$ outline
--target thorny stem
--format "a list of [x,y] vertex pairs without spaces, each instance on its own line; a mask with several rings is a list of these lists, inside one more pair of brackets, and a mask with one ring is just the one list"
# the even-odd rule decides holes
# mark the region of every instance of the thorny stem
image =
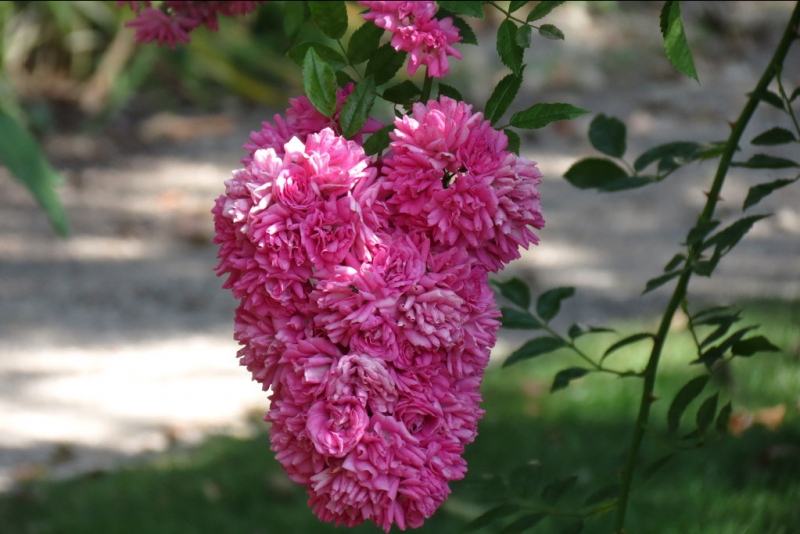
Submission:
[[[692,271],[688,268],[680,277],[662,318],[644,374],[644,384],[636,424],[629,448],[626,464],[622,473],[621,485],[614,531],[617,534],[623,534],[628,504],[635,468],[649,418],[651,405],[655,399],[653,393],[660,356],[674,315],[685,297]],[[759,102],[758,95],[764,92],[783,64],[793,40],[798,38],[798,25],[800,21],[800,1],[795,7],[779,44],[771,60],[733,127],[722,155],[704,208],[698,219],[698,224],[707,223],[712,219],[720,193],[733,157],[743,133]],[[700,257],[702,250],[702,242],[690,246],[687,261],[687,266],[692,266]]]

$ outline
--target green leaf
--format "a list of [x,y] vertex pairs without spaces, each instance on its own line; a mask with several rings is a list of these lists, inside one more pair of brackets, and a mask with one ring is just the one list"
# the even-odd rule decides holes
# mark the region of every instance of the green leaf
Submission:
[[526,499],[532,495],[534,490],[538,487],[541,477],[541,468],[540,464],[533,462],[529,462],[515,468],[509,476],[509,486],[512,492],[518,497],[522,499]]
[[734,247],[750,230],[755,223],[760,220],[770,216],[771,215],[756,215],[739,219],[704,242],[702,246],[704,250],[712,246],[716,246],[716,253],[720,255],[724,255]]
[[795,88],[791,95],[789,99],[790,102],[793,102],[799,95],[800,97],[800,87],[796,87],[798,88]]
[[356,135],[366,123],[375,100],[375,85],[372,76],[367,76],[364,80],[358,83],[355,87],[352,93],[348,96],[343,105],[340,114],[340,124],[343,136],[348,139]]
[[487,511],[470,522],[463,528],[463,532],[469,532],[477,530],[490,524],[497,520],[513,514],[520,510],[520,506],[515,504],[501,504]]
[[646,294],[652,291],[665,284],[671,280],[681,275],[683,271],[675,271],[670,273],[664,274],[657,277],[651,279],[646,282],[645,288],[642,293],[642,295]]
[[589,495],[585,500],[583,504],[584,507],[592,507],[602,503],[616,500],[618,498],[620,491],[620,484],[611,484],[596,491]]
[[494,280],[490,281],[500,292],[507,299],[521,308],[526,309],[530,308],[530,291],[526,283],[517,278],[513,278],[505,282],[501,282]]
[[508,140],[507,150],[519,155],[520,152],[521,140],[518,134],[512,130],[508,129],[504,129],[503,132],[506,136]]
[[745,210],[755,205],[774,191],[791,184],[797,181],[800,177],[792,179],[780,179],[770,182],[756,185],[751,187],[745,200],[742,209]]
[[568,387],[571,381],[582,377],[589,373],[590,371],[584,368],[578,367],[571,367],[558,372],[555,377],[551,389],[551,393]]
[[563,1],[541,1],[535,6],[526,18],[526,22],[532,22],[543,18],[549,14],[554,8],[564,3]]
[[390,102],[407,106],[418,99],[421,94],[420,88],[410,80],[406,80],[398,84],[387,88],[383,93],[383,97]]
[[564,40],[565,36],[563,32],[553,24],[544,24],[539,27],[538,32],[542,37],[552,40]]
[[701,243],[709,233],[715,229],[720,223],[719,221],[713,220],[699,223],[688,232],[684,245],[690,246]]
[[587,334],[598,333],[612,333],[616,332],[612,329],[579,324],[574,324],[569,328],[568,334],[571,339],[575,339],[582,336]]
[[644,332],[631,335],[624,338],[611,345],[605,352],[601,358],[601,362],[614,352],[621,348],[645,339],[653,339],[656,337],[651,333]]
[[528,341],[508,357],[505,361],[502,366],[507,367],[521,361],[529,359],[553,352],[566,346],[566,342],[558,338],[544,336],[535,338]]
[[577,475],[571,475],[547,485],[542,491],[541,496],[542,501],[551,505],[557,502],[568,492],[575,487],[578,479]]
[[334,40],[343,37],[348,27],[348,19],[346,6],[344,1],[328,1],[309,1],[308,3],[311,13],[311,17],[323,33]]
[[666,264],[664,268],[664,272],[670,272],[678,267],[686,260],[686,256],[682,253],[678,253]]
[[774,345],[764,336],[756,336],[754,337],[735,342],[731,348],[732,354],[736,356],[741,356],[748,357],[760,352],[777,352],[781,350],[778,347]]
[[707,398],[701,405],[696,415],[696,422],[697,428],[700,434],[704,433],[708,426],[713,422],[715,417],[719,394],[717,392],[712,396]]
[[668,463],[670,462],[675,455],[675,453],[670,453],[665,456],[658,459],[648,466],[643,472],[643,478],[646,480],[650,478],[658,471]]
[[484,19],[484,13],[483,2],[477,1],[439,1],[438,4],[443,8],[453,13],[474,17],[480,19]]
[[334,70],[339,70],[347,64],[346,60],[340,53],[324,44],[316,42],[303,41],[299,43],[288,51],[287,56],[293,60],[297,65],[302,67],[308,50],[313,48],[317,55]]
[[753,96],[762,101],[769,104],[778,109],[785,112],[784,104],[783,100],[778,94],[766,89],[763,90],[763,91],[756,93],[757,92],[747,93],[747,97]]
[[742,340],[745,335],[757,327],[749,326],[736,331],[718,345],[712,347],[706,351],[696,360],[689,362],[692,364],[703,363],[710,371],[716,362],[721,359],[732,346]]
[[332,117],[336,111],[337,103],[335,74],[332,68],[320,58],[313,47],[307,50],[303,66],[303,83],[306,94],[312,104],[322,114],[327,117]]
[[570,184],[580,189],[600,189],[616,181],[629,178],[626,171],[618,165],[610,160],[599,158],[586,158],[577,162],[570,167],[564,176]]
[[291,42],[295,38],[301,27],[307,18],[307,14],[304,2],[284,2],[283,23],[284,32]]
[[676,432],[680,424],[680,419],[688,406],[703,390],[710,379],[710,375],[702,375],[693,379],[687,383],[678,391],[669,408],[668,413],[668,432],[672,434]]
[[389,42],[386,44],[378,48],[368,61],[365,74],[374,76],[376,85],[381,85],[391,79],[405,62],[406,52],[396,52]]
[[[700,343],[699,348],[702,349],[724,336],[736,322],[740,320],[738,314],[733,316],[722,315],[714,318],[712,323],[711,318],[704,324],[718,324],[717,328],[714,330]],[[699,326],[699,322],[694,325]]]
[[544,519],[545,515],[541,513],[535,513],[531,514],[525,515],[515,520],[500,531],[500,534],[519,534],[536,525]]
[[459,29],[459,36],[462,37],[458,44],[468,44],[477,45],[478,43],[476,34],[469,24],[461,17],[445,9],[441,8],[436,12],[436,18],[440,20],[449,17],[453,20],[453,26]]
[[369,138],[364,142],[363,147],[367,155],[374,155],[382,153],[389,145],[391,140],[389,134],[394,128],[394,124],[390,124],[371,134]]
[[674,168],[692,161],[697,158],[699,153],[705,146],[699,143],[678,141],[656,146],[646,151],[635,160],[634,164],[634,168],[638,173],[654,162],[668,161],[671,165],[664,165],[667,167],[674,166]]
[[722,306],[716,306],[697,312],[691,318],[694,325],[711,324],[719,324],[719,321],[727,317],[737,317],[742,313],[739,309],[733,306],[727,305]]
[[785,168],[800,167],[800,164],[794,161],[789,159],[762,154],[755,154],[746,162],[732,162],[731,167],[740,167],[756,169],[780,169]]
[[532,315],[526,311],[521,311],[510,308],[502,308],[501,311],[502,315],[501,320],[502,327],[508,329],[541,329],[543,325]]
[[531,44],[531,38],[532,30],[530,26],[520,26],[516,33],[515,40],[517,45],[523,48],[529,48]]
[[502,63],[511,69],[516,75],[521,75],[523,55],[525,50],[516,43],[516,38],[517,26],[509,19],[505,19],[500,25],[497,32],[496,48]]
[[335,72],[337,86],[342,88],[351,83],[355,85],[356,83],[354,79],[348,74],[344,70],[339,70]]
[[559,534],[580,534],[584,529],[584,524],[583,520],[577,520],[569,523],[560,528]]
[[575,287],[559,287],[547,291],[541,294],[537,300],[536,305],[537,314],[546,321],[548,321],[557,315],[560,309],[561,301],[567,298],[574,296],[575,292]]
[[667,57],[675,68],[687,76],[699,82],[695,67],[685,34],[680,11],[680,3],[676,1],[667,1],[664,6],[661,13],[661,28],[664,39],[664,46]]
[[381,37],[385,31],[371,22],[367,22],[357,29],[352,35],[348,43],[347,52],[349,58],[354,66],[368,60],[376,52],[379,47]]
[[527,109],[514,114],[511,118],[510,123],[514,127],[526,129],[536,129],[541,128],[553,122],[573,119],[582,115],[589,113],[589,111],[564,103],[540,103],[534,105]]
[[784,128],[779,127],[775,127],[760,134],[750,142],[755,145],[764,145],[771,146],[785,144],[798,141],[792,132]]
[[626,127],[624,123],[613,117],[609,117],[604,114],[600,114],[591,122],[588,135],[591,143],[597,150],[609,156],[616,158],[622,158],[626,150]]
[[509,13],[512,13],[525,6],[528,2],[527,0],[521,0],[523,1],[516,0],[515,1],[511,1],[509,5]]
[[0,165],[6,166],[13,177],[22,183],[30,192],[45,212],[52,226],[60,236],[65,237],[69,234],[69,228],[66,213],[55,191],[55,187],[61,183],[62,178],[50,165],[34,137],[11,116],[0,110]]
[[458,101],[464,101],[463,97],[459,91],[452,86],[440,83],[438,85],[438,91],[440,96],[443,95]]
[[717,417],[715,425],[718,434],[723,435],[727,434],[729,425],[730,418],[732,414],[732,403],[728,402],[720,411]]

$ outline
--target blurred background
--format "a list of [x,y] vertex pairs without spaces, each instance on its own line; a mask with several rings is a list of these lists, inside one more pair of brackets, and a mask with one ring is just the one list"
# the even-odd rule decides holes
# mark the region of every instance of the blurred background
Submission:
[[[303,92],[298,66],[284,54],[295,41],[326,39],[308,24],[286,32],[283,2],[269,2],[247,17],[220,18],[220,32],[193,31],[191,44],[173,49],[134,44],[133,31],[123,26],[135,14],[113,2],[0,2],[2,37],[0,108],[32,132],[63,181],[57,190],[70,226],[70,237],[60,238],[26,188],[0,169],[0,532],[329,532],[305,509],[303,491],[286,480],[272,458],[261,417],[268,407],[266,395],[237,364],[232,329],[234,301],[211,270],[216,263],[210,209],[240,158],[249,133],[287,107],[287,98]],[[715,170],[713,161],[691,166],[657,185],[612,195],[575,190],[561,177],[573,162],[593,153],[585,134],[595,113],[617,116],[628,125],[628,162],[651,146],[671,141],[723,141],[777,44],[793,2],[686,2],[681,7],[701,84],[676,73],[664,56],[657,22],[662,2],[567,2],[545,19],[566,33],[565,42],[536,39],[526,54],[525,88],[509,114],[538,102],[569,102],[593,114],[523,135],[522,154],[537,162],[545,176],[541,189],[547,228],[541,232],[542,242],[497,277],[521,276],[537,293],[559,285],[577,286],[577,296],[566,302],[556,324],[566,329],[573,321],[614,327],[624,333],[654,327],[672,286],[639,298],[646,281],[660,273],[696,220]],[[630,532],[647,531],[655,519],[665,526],[657,532],[797,532],[800,525],[800,471],[800,188],[795,183],[760,203],[756,211],[775,215],[759,222],[711,278],[692,281],[690,309],[719,303],[743,303],[748,321],[761,324],[783,352],[734,366],[720,385],[735,403],[739,437],[689,457],[637,495]],[[471,473],[428,526],[429,532],[454,532],[489,503],[497,478],[532,460],[554,477],[577,471],[580,491],[615,478],[632,424],[638,384],[589,377],[550,397],[549,382],[568,357],[557,354],[505,371],[492,367],[486,378],[481,435],[468,451]],[[460,46],[464,61],[451,60],[451,83],[479,110],[505,72],[493,45],[498,13],[487,8],[486,20],[471,20],[482,47]],[[751,185],[796,175],[796,171],[731,170],[718,212],[723,223],[740,217],[742,203]],[[666,398],[698,370],[686,367],[692,352],[679,317],[662,378]],[[774,125],[791,128],[784,114],[762,105],[745,135],[740,160],[755,152],[748,141]],[[800,86],[800,51],[797,44],[784,65],[783,82],[789,90]],[[528,337],[522,332],[503,332],[492,357],[500,361]],[[641,366],[643,351],[635,347],[620,356],[620,365]],[[360,25],[358,4],[349,4],[351,31]],[[601,337],[586,349],[601,352],[615,338]],[[797,157],[797,147],[770,154]],[[378,117],[388,121],[392,110],[379,107]]]

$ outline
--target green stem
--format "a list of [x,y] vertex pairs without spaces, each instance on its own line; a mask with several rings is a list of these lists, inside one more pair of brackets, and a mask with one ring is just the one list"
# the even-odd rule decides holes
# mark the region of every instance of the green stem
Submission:
[[[614,531],[617,534],[623,534],[628,504],[635,468],[649,418],[651,405],[655,399],[653,393],[659,361],[673,317],[685,297],[692,271],[688,268],[680,277],[662,318],[644,375],[644,384],[636,423],[622,476],[620,493]],[[727,144],[721,158],[704,208],[698,219],[698,225],[710,221],[713,215],[730,165],[743,133],[759,102],[758,96],[766,89],[783,63],[793,40],[797,38],[798,25],[800,21],[800,2],[798,2],[790,18],[782,38],[762,76],[732,128]],[[701,243],[690,246],[687,265],[691,266],[701,256]]]
[[432,87],[433,78],[429,76],[428,69],[426,65],[425,79],[423,85],[420,102],[421,102],[425,105],[430,98]]

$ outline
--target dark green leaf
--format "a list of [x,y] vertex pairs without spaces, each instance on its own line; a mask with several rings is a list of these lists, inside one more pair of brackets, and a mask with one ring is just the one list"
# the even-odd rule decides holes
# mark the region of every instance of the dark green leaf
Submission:
[[443,8],[453,13],[474,17],[483,20],[484,14],[483,2],[477,1],[439,1],[438,4]]
[[770,216],[771,215],[757,215],[741,218],[709,238],[702,244],[703,250],[716,245],[716,254],[723,255],[733,248],[750,230],[755,223],[760,220]]
[[693,364],[702,363],[710,370],[712,369],[717,361],[723,358],[728,349],[741,340],[749,332],[755,329],[757,327],[751,326],[740,329],[732,334],[718,345],[710,348],[706,351],[696,360],[689,363]]
[[530,462],[515,468],[509,476],[509,486],[512,492],[519,498],[526,499],[532,495],[534,490],[539,486],[541,475],[541,466],[535,462]]
[[591,143],[597,150],[611,157],[620,158],[624,156],[626,149],[626,127],[624,123],[613,117],[609,117],[604,114],[600,114],[591,122],[588,135]]
[[346,6],[344,1],[309,1],[308,5],[310,9],[312,18],[322,32],[332,39],[338,39],[343,37],[348,27],[348,19]]
[[364,143],[363,147],[367,155],[374,155],[382,153],[389,145],[391,140],[390,141],[389,133],[394,129],[394,125],[391,124],[373,133]]
[[524,49],[530,47],[531,43],[531,38],[532,30],[530,26],[520,26],[516,33],[515,40],[516,44]]
[[598,327],[591,326],[579,324],[574,324],[569,328],[568,334],[571,339],[575,339],[582,336],[587,334],[598,333],[611,333],[615,332],[613,329]]
[[645,288],[642,293],[643,295],[652,291],[665,284],[671,280],[681,275],[683,271],[673,271],[673,272],[658,276],[647,281]]
[[637,342],[646,339],[653,339],[655,336],[651,333],[642,332],[644,333],[639,333],[628,336],[618,341],[609,347],[605,352],[602,357],[601,361],[605,360],[609,355],[623,347]]
[[672,142],[654,147],[646,151],[635,160],[634,164],[634,168],[638,173],[654,162],[664,160],[689,162],[697,158],[698,153],[704,148],[704,145],[692,142]]
[[578,478],[575,474],[546,485],[541,494],[541,499],[547,504],[554,504],[557,502],[576,485]]
[[732,413],[732,403],[728,402],[720,411],[717,417],[715,425],[717,430],[718,434],[723,435],[727,434],[731,415]]
[[673,2],[672,0],[668,0],[662,8],[659,17],[660,26],[660,30],[662,37],[666,37],[669,24],[669,16],[671,5]]
[[557,315],[560,309],[561,301],[567,298],[574,296],[575,292],[575,287],[559,287],[547,291],[541,294],[537,300],[536,305],[537,314],[546,321],[548,321]]
[[716,413],[719,393],[717,393],[712,396],[707,398],[701,405],[696,415],[696,422],[697,428],[700,434],[704,433],[707,428],[714,420]]
[[509,13],[512,13],[516,11],[527,4],[529,2],[526,0],[521,0],[523,1],[515,0],[510,2],[509,7]]
[[598,158],[586,158],[577,162],[570,167],[564,176],[572,185],[580,189],[588,189],[595,188],[600,189],[609,184],[615,181],[628,178],[626,171],[610,160]]
[[383,93],[383,97],[390,102],[407,106],[418,99],[421,94],[420,88],[410,80],[406,80],[398,84],[388,88]]
[[510,308],[501,308],[502,313],[501,322],[503,328],[512,329],[538,329],[542,328],[542,324],[533,316],[528,311],[521,311]]
[[584,507],[590,507],[610,501],[616,500],[620,492],[620,484],[613,484],[604,487],[590,494],[585,500],[583,504]]
[[517,26],[509,19],[505,19],[500,25],[497,32],[496,48],[502,63],[511,69],[516,75],[521,75],[523,54],[525,50],[516,43],[516,38]]
[[30,192],[45,212],[52,226],[63,238],[69,234],[69,229],[66,213],[55,191],[55,187],[61,183],[61,177],[50,165],[34,137],[15,120],[11,116],[0,110],[0,165],[6,166],[13,177],[22,183]]
[[389,42],[379,48],[368,61],[366,69],[366,75],[373,75],[376,85],[381,85],[390,80],[405,62],[406,52],[396,52]]
[[670,462],[675,455],[675,453],[671,453],[655,461],[646,468],[643,473],[643,478],[646,480],[650,478],[658,471],[668,463]]
[[521,86],[522,78],[510,73],[502,79],[498,84],[487,101],[484,116],[494,125],[500,120],[505,112],[516,96]]
[[354,66],[368,60],[377,50],[380,44],[380,40],[384,30],[371,22],[366,22],[353,33],[349,41],[347,51],[348,57]]
[[755,337],[744,339],[733,344],[731,348],[732,354],[738,356],[743,356],[748,357],[759,352],[776,352],[781,350],[778,347],[774,345],[764,336],[755,336]]
[[536,129],[541,128],[553,122],[573,119],[582,115],[589,113],[589,111],[564,103],[540,103],[514,114],[511,118],[510,124],[515,127],[527,129]]
[[489,510],[464,526],[463,532],[469,532],[477,530],[492,523],[497,520],[513,514],[520,510],[520,506],[515,504],[501,504]]
[[796,182],[798,178],[792,179],[779,179],[772,182],[765,183],[754,186],[749,189],[748,194],[744,202],[742,210],[745,210],[757,204],[761,200],[776,190]]
[[720,223],[719,221],[714,220],[703,222],[698,224],[690,230],[684,244],[689,246],[701,243],[709,233],[715,229]]
[[783,100],[778,94],[766,89],[759,93],[747,93],[747,96],[755,96],[760,100],[767,103],[780,110],[785,112],[784,104]]
[[336,76],[336,80],[337,86],[342,88],[351,83],[356,84],[355,80],[348,74],[342,70],[337,70],[335,74]]
[[790,102],[793,102],[799,95],[800,97],[800,87],[796,87],[798,88],[795,88],[791,95],[789,99]]
[[521,347],[509,356],[503,364],[503,367],[507,367],[521,361],[553,352],[566,346],[566,344],[562,339],[551,337],[538,337],[528,341]]
[[[300,28],[307,18],[307,13],[304,2],[284,2],[283,23],[284,32],[290,41],[294,39]],[[300,59],[302,62],[302,55]]]
[[742,312],[734,306],[726,305],[724,306],[715,306],[696,313],[691,317],[694,325],[711,324],[720,324],[720,321],[727,317],[738,317]]
[[507,150],[519,155],[520,151],[521,142],[520,138],[518,134],[512,130],[508,129],[504,129],[503,132],[506,136],[508,140]]
[[710,375],[701,375],[691,380],[682,387],[676,395],[671,404],[668,411],[668,430],[670,434],[676,432],[680,424],[680,419],[688,406],[703,390],[710,379]]
[[792,132],[784,128],[779,127],[775,127],[755,137],[751,142],[753,145],[779,145],[797,141],[797,140]]
[[447,85],[439,82],[438,87],[439,96],[443,95],[458,101],[463,101],[463,97],[459,91],[455,88],[449,85]]
[[303,66],[303,82],[305,91],[309,100],[320,113],[327,117],[332,117],[336,111],[337,101],[335,75],[333,69],[326,63],[322,60],[313,47],[307,50]]
[[583,520],[576,520],[565,525],[560,528],[559,534],[580,534],[584,529],[584,524]]
[[526,283],[517,278],[513,278],[505,282],[501,282],[494,280],[490,281],[500,292],[507,299],[521,308],[528,309],[530,305],[530,291]]
[[[661,18],[662,30],[666,55],[675,68],[687,76],[699,82],[695,67],[685,34],[680,12],[680,2],[667,2],[662,10]],[[663,24],[666,18],[666,25]]]
[[[718,316],[714,322],[708,322],[704,324],[717,324],[717,328],[713,331],[700,343],[699,348],[703,349],[704,348],[722,337],[729,331],[733,324],[740,320],[738,314],[734,316]],[[695,324],[695,326],[699,326],[699,324]]]
[[762,154],[755,154],[746,162],[732,162],[730,166],[758,169],[780,169],[785,168],[800,167],[800,164],[794,161],[789,159]]
[[346,59],[337,51],[321,43],[305,41],[299,43],[292,48],[287,54],[298,66],[303,66],[306,55],[309,49],[313,48],[319,57],[325,62],[334,70],[338,70],[346,65]]
[[459,29],[459,35],[463,39],[458,43],[463,44],[468,44],[477,45],[478,43],[476,34],[466,20],[459,16],[447,10],[440,8],[435,15],[440,20],[449,17],[453,20],[453,26]]
[[571,381],[582,377],[589,373],[590,371],[584,368],[576,367],[571,367],[558,372],[555,377],[551,389],[551,393],[568,387]]
[[541,1],[535,6],[526,18],[526,22],[531,22],[542,19],[546,16],[556,7],[564,3],[563,1]]
[[668,262],[664,268],[664,272],[670,272],[678,267],[686,260],[686,256],[684,254],[678,253]]
[[538,31],[541,36],[548,39],[553,40],[564,40],[565,36],[563,32],[553,24],[544,24],[539,27]]
[[693,263],[691,267],[692,271],[699,276],[710,277],[717,265],[720,259],[719,255],[715,253],[710,260],[700,260]]
[[340,124],[343,136],[348,139],[356,135],[366,123],[375,100],[375,85],[372,76],[367,76],[364,80],[358,83],[355,87],[352,93],[348,96],[343,105],[340,114]]
[[518,534],[536,525],[546,516],[540,513],[535,513],[522,516],[511,523],[501,530],[499,534]]

